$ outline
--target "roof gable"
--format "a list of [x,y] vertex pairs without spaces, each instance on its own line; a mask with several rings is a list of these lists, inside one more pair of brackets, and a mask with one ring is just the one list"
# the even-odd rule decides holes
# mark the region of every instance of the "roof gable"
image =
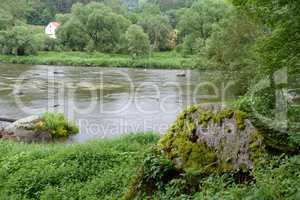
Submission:
[[52,22],[48,25],[51,25],[57,28],[61,25],[60,24],[59,22]]

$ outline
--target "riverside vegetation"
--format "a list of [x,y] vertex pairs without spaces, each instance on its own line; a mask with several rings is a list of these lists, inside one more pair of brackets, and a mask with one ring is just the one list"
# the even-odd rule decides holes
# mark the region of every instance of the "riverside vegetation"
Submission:
[[79,52],[40,52],[36,55],[22,56],[18,56],[0,55],[0,60],[7,63],[26,64],[34,64],[53,65],[60,66],[58,65],[77,66],[85,66],[94,67],[96,66],[113,67],[144,68],[175,69],[191,68],[196,68],[196,63],[193,56],[187,57],[183,57],[179,54],[175,52],[158,52],[154,53],[150,58],[144,58],[132,59],[129,55],[115,54],[95,53]]
[[[0,52],[5,55],[0,58],[3,62],[38,64],[74,65],[93,66],[108,66],[170,68],[194,68],[199,65],[198,58],[200,49],[204,49],[206,41],[212,36],[214,24],[226,18],[226,14],[230,13],[231,6],[223,1],[185,1],[181,0],[175,1],[141,1],[136,9],[127,9],[119,0],[109,1],[104,0],[92,1],[75,0],[62,6],[58,1],[49,2],[45,0],[32,1],[2,0],[4,6],[0,10],[0,15],[3,19],[0,23]],[[51,21],[56,20],[61,24],[57,32],[57,39],[52,39],[45,35],[41,26]],[[68,51],[78,51],[81,53],[73,53]],[[56,51],[47,53],[42,51]],[[193,15],[196,11],[199,15]]]
[[72,145],[60,144],[33,144],[17,143],[6,141],[0,141],[0,150],[1,154],[0,159],[0,199],[102,199],[120,199],[125,192],[127,187],[143,158],[146,149],[157,142],[159,136],[151,133],[130,135],[118,139],[102,140],[95,141],[84,144],[76,144]]
[[[174,67],[203,67],[223,71],[222,77],[207,77],[217,82],[229,82],[233,76],[239,88],[238,94],[240,98],[235,101],[231,109],[215,113],[199,111],[193,107],[182,114],[163,138],[150,134],[131,135],[118,139],[112,139],[68,146],[61,144],[48,145],[20,144],[7,141],[0,141],[0,193],[2,199],[176,199],[300,199],[300,193],[300,120],[299,92],[300,46],[300,5],[297,1],[279,0],[233,0],[229,1],[215,0],[193,0],[189,1],[157,0],[140,1],[140,6],[132,10],[125,9],[119,1],[100,1],[95,2],[75,0],[63,6],[55,1],[39,0],[36,7],[30,6],[33,1],[2,0],[4,5],[0,10],[0,47],[2,54],[1,59],[8,62],[47,63],[47,58],[56,64],[73,63],[88,63],[87,66],[100,65],[121,66],[131,59],[135,62],[129,66],[157,67],[174,65]],[[222,141],[219,148],[206,145],[195,130],[213,127],[233,120],[243,139],[248,121],[258,130],[251,133],[247,145],[247,151],[234,151],[233,157],[222,157],[224,148]],[[55,19],[61,23],[56,40],[52,40],[32,30],[32,25],[44,25],[49,21]],[[240,155],[251,155],[249,160],[252,165],[236,165],[235,159]],[[278,106],[285,106],[287,119],[276,120]],[[95,55],[106,58],[98,60],[80,61],[75,56],[83,57]],[[280,80],[275,76],[283,71],[288,80]],[[278,96],[283,97],[287,104],[279,105]],[[262,80],[266,81],[266,89],[256,84]],[[160,62],[165,64],[156,64],[160,55],[167,55]],[[257,117],[257,113],[270,120],[266,122]],[[60,60],[59,53],[69,56]],[[179,54],[178,61],[169,61]],[[114,60],[116,53],[118,58]]]
[[[232,171],[227,168],[220,168],[221,170],[214,170],[216,165],[209,165],[210,162],[215,160],[215,154],[209,149],[211,153],[201,151],[185,143],[191,140],[182,138],[182,142],[169,143],[169,138],[173,131],[183,130],[180,124],[185,125],[183,116],[187,116],[197,111],[198,107],[193,107],[182,114],[166,136],[158,141],[160,136],[152,133],[143,133],[124,136],[120,138],[94,141],[83,144],[66,145],[62,144],[29,144],[6,141],[0,141],[1,154],[0,159],[0,176],[1,180],[0,187],[0,199],[133,199],[133,194],[138,194],[136,189],[143,187],[147,184],[151,184],[147,190],[140,190],[138,199],[146,199],[151,192],[151,199],[260,199],[298,199],[300,194],[298,190],[300,186],[299,180],[300,176],[299,163],[300,159],[299,155],[292,155],[271,151],[267,154],[256,154],[255,168],[249,173],[241,171]],[[165,149],[169,144],[178,145],[178,151],[189,157],[183,171],[174,165],[169,158],[160,153],[155,143]],[[232,116],[232,109],[216,115],[211,120],[221,120]],[[204,124],[210,120],[206,114],[199,116],[200,123]],[[237,121],[241,119],[239,114],[235,114]],[[141,169],[143,165],[143,174],[137,174]],[[189,154],[191,147],[196,152]],[[136,180],[143,180],[137,183]]]
[[0,130],[0,138],[5,139],[17,141],[33,143],[34,142],[54,142],[61,139],[62,140],[68,139],[69,137],[78,133],[79,129],[74,123],[67,120],[63,113],[51,113],[47,112],[39,116],[31,116],[18,120],[11,124],[1,129]]

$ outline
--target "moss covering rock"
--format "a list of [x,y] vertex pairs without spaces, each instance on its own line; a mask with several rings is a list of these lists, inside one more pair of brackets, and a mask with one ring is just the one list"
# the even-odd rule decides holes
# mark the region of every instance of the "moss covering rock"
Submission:
[[204,176],[216,173],[220,174],[225,173],[248,173],[255,168],[256,163],[265,155],[265,146],[263,136],[252,124],[246,117],[246,114],[238,110],[224,108],[219,105],[210,105],[202,106],[196,105],[190,107],[179,115],[176,121],[170,128],[165,136],[163,136],[150,154],[151,161],[156,160],[154,165],[149,164],[149,156],[146,157],[141,171],[124,199],[133,199],[137,197],[141,197],[141,194],[151,194],[149,187],[153,190],[153,194],[155,190],[162,190],[162,187],[166,186],[178,179],[182,181],[183,177],[190,177],[188,181],[184,178],[185,185],[190,185],[187,189],[197,191],[200,187],[197,181]]
[[216,171],[223,172],[240,170],[247,171],[253,169],[256,160],[264,151],[263,136],[255,128],[250,121],[246,119],[246,114],[237,110],[223,108],[219,105],[208,105],[206,106],[193,106],[189,108],[181,114],[165,136],[161,139],[158,145],[164,154],[171,160],[177,168],[184,171],[193,170],[199,170],[206,173]]

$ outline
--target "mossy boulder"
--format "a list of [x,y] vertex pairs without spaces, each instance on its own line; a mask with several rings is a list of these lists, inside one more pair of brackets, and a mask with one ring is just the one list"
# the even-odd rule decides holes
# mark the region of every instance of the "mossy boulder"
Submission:
[[255,167],[259,160],[266,154],[264,136],[252,124],[247,118],[247,115],[239,110],[224,108],[220,105],[214,105],[202,106],[196,105],[190,107],[179,115],[175,123],[171,126],[166,135],[162,137],[156,146],[147,154],[140,171],[124,197],[125,200],[138,199],[144,199],[144,197],[152,197],[158,191],[163,191],[169,187],[173,187],[174,183],[180,183],[181,192],[190,194],[194,192],[201,191],[201,179],[212,174],[220,174],[229,173],[237,177],[239,183],[251,179],[250,173]]
[[159,142],[158,147],[166,157],[173,162],[177,169],[185,171],[196,170],[207,173],[218,171],[218,172],[239,171],[239,170],[246,171],[253,169],[258,158],[264,154],[265,148],[263,141],[263,137],[256,128],[252,125],[250,121],[246,119],[246,114],[238,110],[223,108],[219,105],[207,105],[205,106],[192,106],[178,116],[176,121],[171,127],[168,132]]

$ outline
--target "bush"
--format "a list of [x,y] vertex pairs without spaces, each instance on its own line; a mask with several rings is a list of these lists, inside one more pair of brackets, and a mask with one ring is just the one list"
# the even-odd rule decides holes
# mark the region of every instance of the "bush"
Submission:
[[140,57],[148,55],[150,51],[150,43],[148,35],[143,31],[142,27],[141,27],[137,25],[133,25],[129,27],[126,33],[126,37],[128,49],[128,53],[134,58],[135,57]]
[[44,42],[44,46],[43,50],[46,51],[54,51],[59,49],[59,43],[57,39],[49,38],[51,37],[46,36]]
[[20,56],[25,55],[35,54],[37,52],[38,48],[37,42],[35,38],[31,29],[25,26],[15,26],[11,28],[11,29],[3,31],[0,32],[0,50],[1,50],[3,54],[14,55]]
[[88,42],[88,37],[86,33],[81,30],[83,29],[79,28],[82,26],[78,21],[74,20],[70,20],[65,23],[61,25],[58,29],[57,33],[57,37],[59,42],[64,48],[68,50],[81,51],[85,50],[86,47]]
[[78,127],[75,124],[68,122],[64,115],[59,113],[44,113],[42,117],[42,120],[36,125],[38,129],[39,129],[50,132],[53,138],[66,138],[70,136],[70,135],[77,134],[79,131]]

